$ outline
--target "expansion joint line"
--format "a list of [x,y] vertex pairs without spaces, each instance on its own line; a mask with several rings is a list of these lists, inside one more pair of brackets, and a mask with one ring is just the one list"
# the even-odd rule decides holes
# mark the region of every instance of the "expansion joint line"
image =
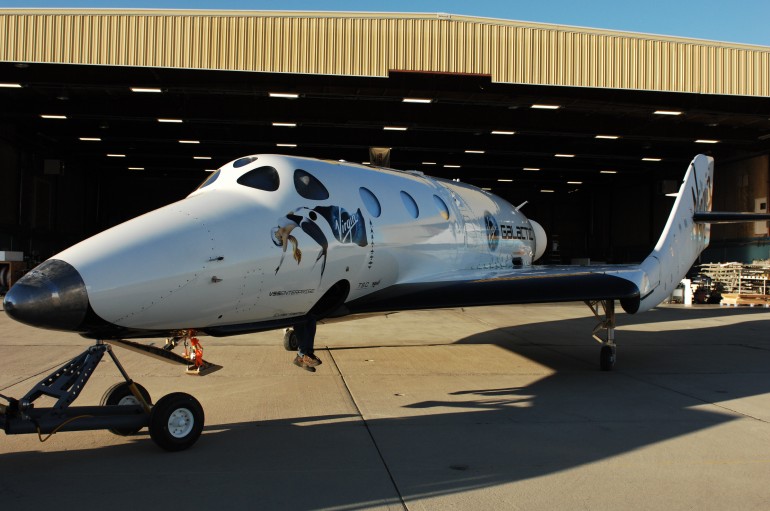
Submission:
[[389,477],[393,487],[400,501],[403,510],[409,511],[404,499],[400,491],[392,473],[377,442],[371,429],[352,393],[343,373],[340,369],[335,359],[331,350],[330,351],[326,345],[328,355],[335,367],[356,410],[365,427],[379,457]]

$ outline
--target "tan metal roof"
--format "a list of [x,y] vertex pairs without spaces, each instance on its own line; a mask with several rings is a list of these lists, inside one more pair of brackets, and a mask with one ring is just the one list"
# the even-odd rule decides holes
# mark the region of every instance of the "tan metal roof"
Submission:
[[495,82],[737,95],[770,96],[770,47],[755,46],[442,14],[424,14],[131,10],[64,10],[0,9],[0,61],[181,68],[386,77],[391,70],[490,75]]

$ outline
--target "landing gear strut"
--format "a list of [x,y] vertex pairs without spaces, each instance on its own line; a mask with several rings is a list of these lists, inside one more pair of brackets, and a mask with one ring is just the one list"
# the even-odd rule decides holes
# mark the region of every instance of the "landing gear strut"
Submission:
[[[592,337],[601,344],[600,357],[600,367],[602,371],[609,371],[613,369],[616,361],[615,326],[615,317],[614,300],[608,300],[586,301],[584,303],[590,308],[594,315],[600,321],[593,330]],[[606,330],[606,338],[603,339],[597,334],[603,330]],[[601,308],[603,315],[599,312]]]
[[[173,393],[163,397],[153,407],[149,392],[145,388],[131,380],[114,353],[111,345],[98,340],[94,345],[35,385],[24,397],[18,400],[1,396],[8,401],[7,405],[0,405],[0,427],[8,434],[38,433],[42,442],[59,431],[76,431],[105,429],[122,436],[134,434],[145,427],[149,428],[150,436],[157,445],[168,451],[179,451],[192,446],[199,438],[203,429],[204,415],[200,403],[192,396],[182,393]],[[103,397],[100,406],[70,406],[79,395],[106,352],[112,359],[125,381],[109,388]],[[188,360],[157,348],[143,346],[144,351],[157,350],[155,354],[171,362],[170,357],[177,357],[186,365]],[[55,405],[48,408],[35,408],[35,401],[43,396],[56,399]],[[125,347],[136,344],[129,341],[110,341]]]

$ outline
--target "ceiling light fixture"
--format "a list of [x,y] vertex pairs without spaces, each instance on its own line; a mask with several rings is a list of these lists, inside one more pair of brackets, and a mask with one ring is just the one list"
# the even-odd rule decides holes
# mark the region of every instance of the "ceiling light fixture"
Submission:
[[288,147],[293,148],[297,147],[297,144],[289,143],[276,143],[276,146],[279,147]]
[[540,192],[545,193],[554,193],[554,190],[548,189],[541,189]]
[[397,131],[405,131],[409,128],[405,127],[399,126],[384,126],[383,128],[384,130]]
[[137,93],[162,93],[163,91],[159,88],[150,88],[134,87],[130,87],[131,91]]
[[573,154],[555,154],[554,156],[558,158],[573,158],[576,156]]
[[424,165],[434,165],[438,164],[435,162],[431,162],[425,161],[421,163]]
[[44,119],[67,119],[67,116],[63,115],[42,114],[41,114],[40,117]]
[[497,179],[498,182],[513,182],[513,179],[504,179],[500,178],[502,179]]
[[694,141],[696,142],[694,143],[707,144],[716,144],[720,142],[718,140],[704,139],[698,139]]
[[0,88],[22,88],[22,85],[17,83],[0,83]]
[[273,98],[278,98],[297,99],[299,96],[299,94],[293,93],[279,93],[271,92],[270,91],[269,96]]
[[183,123],[183,121],[182,119],[162,118],[158,118],[157,121],[163,123]]
[[109,153],[111,154],[107,154],[107,157],[120,158],[124,158],[127,156],[124,154],[113,154]]
[[495,130],[490,132],[492,133],[490,134],[497,135],[514,135],[515,133],[515,131],[507,131],[499,130]]
[[600,173],[603,174],[616,174],[617,172],[618,171],[610,170],[601,170]]
[[103,140],[101,138],[93,137],[79,137],[79,140],[82,141],[89,141],[94,142]]
[[556,110],[561,108],[561,106],[560,105],[540,104],[534,104],[530,106],[533,109]]
[[460,165],[446,164],[442,166],[445,168],[461,168],[461,166]]
[[616,140],[620,138],[619,136],[609,135],[596,135],[595,138],[597,139]]
[[193,158],[196,160],[210,160],[213,158],[209,156],[194,156]]
[[659,115],[678,116],[683,114],[683,112],[682,111],[662,110],[656,110],[653,114]]
[[128,170],[145,170],[145,168],[143,167],[128,167]]
[[483,154],[486,152],[483,150],[466,150],[463,152],[470,154]]
[[581,181],[568,181],[567,184],[575,185],[579,185],[584,183]]
[[539,171],[542,169],[538,168],[530,167],[526,167],[522,169],[525,171]]
[[652,162],[658,162],[662,161],[662,158],[645,157],[641,159],[643,160],[641,161]]
[[200,144],[200,141],[196,140],[179,140],[178,142],[182,144]]
[[277,127],[296,127],[297,125],[296,123],[278,122],[274,122],[273,121],[272,126]]
[[432,103],[433,99],[423,98],[403,98],[402,102],[407,103],[427,104]]

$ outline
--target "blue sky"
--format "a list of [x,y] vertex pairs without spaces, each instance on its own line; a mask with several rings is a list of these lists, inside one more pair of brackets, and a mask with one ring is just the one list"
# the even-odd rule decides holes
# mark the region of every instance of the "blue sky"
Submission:
[[443,12],[457,14],[647,33],[770,46],[770,0],[644,0],[632,2],[620,0],[447,0],[440,1],[396,0],[369,2],[345,0],[84,0],[0,0],[0,7],[39,8],[137,8],[267,10],[358,11],[391,12]]

